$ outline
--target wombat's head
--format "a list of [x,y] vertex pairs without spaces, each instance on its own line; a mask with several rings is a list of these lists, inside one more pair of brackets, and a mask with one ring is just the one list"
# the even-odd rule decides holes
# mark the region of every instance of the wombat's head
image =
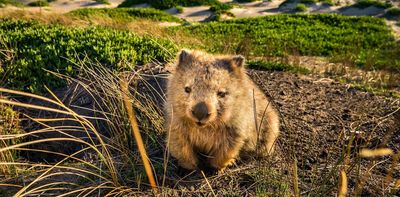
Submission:
[[246,76],[244,66],[244,57],[240,56],[214,56],[196,51],[191,52],[186,50],[182,50],[179,55],[177,66],[170,82],[169,95],[172,97],[173,113],[199,126],[203,126],[215,123],[220,123],[228,121],[233,113],[233,109],[238,97],[243,94],[242,87],[242,79]]

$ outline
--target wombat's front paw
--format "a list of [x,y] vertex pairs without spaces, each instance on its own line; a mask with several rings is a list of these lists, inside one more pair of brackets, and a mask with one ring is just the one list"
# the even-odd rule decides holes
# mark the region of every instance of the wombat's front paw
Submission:
[[193,170],[197,169],[197,165],[196,161],[187,161],[179,160],[178,162],[180,166],[188,170]]

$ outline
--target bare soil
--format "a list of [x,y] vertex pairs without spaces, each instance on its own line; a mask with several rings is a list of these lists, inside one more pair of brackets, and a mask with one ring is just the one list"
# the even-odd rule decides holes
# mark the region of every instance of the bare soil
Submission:
[[[247,158],[242,160],[222,174],[208,173],[206,182],[199,172],[191,173],[183,171],[176,166],[175,170],[176,174],[168,175],[169,179],[168,185],[180,193],[196,195],[213,192],[218,195],[246,196],[258,193],[272,195],[292,195],[294,175],[294,163],[297,167],[299,188],[302,195],[312,195],[330,196],[337,194],[339,175],[341,169],[345,169],[349,180],[349,191],[351,195],[358,194],[364,196],[387,196],[389,192],[389,187],[393,187],[394,180],[400,179],[400,164],[396,163],[392,166],[393,158],[387,157],[372,159],[365,159],[358,156],[359,150],[363,148],[373,149],[377,148],[388,147],[398,154],[400,150],[400,99],[378,96],[368,92],[352,88],[348,85],[339,83],[332,79],[309,75],[301,75],[284,72],[271,72],[250,70],[249,74],[272,100],[281,113],[282,127],[282,134],[279,139],[279,149],[274,157],[267,159]],[[390,172],[394,173],[393,178],[385,184],[384,180]],[[400,190],[395,190],[390,193],[394,196],[400,196]]]

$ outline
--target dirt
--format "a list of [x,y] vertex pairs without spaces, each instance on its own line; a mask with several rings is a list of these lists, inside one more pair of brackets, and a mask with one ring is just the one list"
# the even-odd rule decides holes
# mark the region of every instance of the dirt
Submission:
[[[243,196],[253,194],[260,191],[256,184],[263,180],[270,180],[264,183],[268,194],[287,194],[285,190],[278,186],[274,181],[279,179],[279,184],[286,184],[292,192],[294,157],[297,161],[299,187],[302,195],[336,195],[340,169],[345,169],[349,178],[349,192],[353,195],[357,192],[362,195],[384,196],[388,194],[388,185],[394,183],[381,184],[389,172],[394,172],[393,180],[400,179],[400,174],[396,173],[400,170],[400,164],[396,164],[392,169],[392,158],[388,157],[373,159],[363,159],[358,156],[359,150],[363,148],[375,149],[376,148],[389,147],[396,153],[400,152],[400,99],[378,96],[368,92],[352,88],[348,85],[339,83],[332,79],[309,75],[301,75],[284,72],[271,72],[251,70],[249,74],[273,101],[281,113],[282,127],[282,134],[279,139],[279,150],[274,158],[268,160],[256,159],[240,161],[237,166],[231,167],[223,175],[208,174],[208,180],[216,195],[226,195],[226,190],[239,192],[231,195]],[[202,192],[201,188],[209,188],[208,184],[199,172],[186,176],[188,172],[169,176],[171,187],[175,188],[180,192],[188,192],[195,195]],[[391,194],[400,195],[400,189]],[[345,154],[349,160],[344,161]],[[366,174],[367,168],[371,174]],[[175,167],[175,171],[182,170]],[[360,191],[355,191],[358,186]],[[204,193],[211,192],[207,189]]]
[[[397,115],[400,105],[400,100],[378,96],[343,85],[329,79],[312,76],[305,76],[287,73],[254,71],[250,73],[257,82],[273,99],[281,112],[284,123],[280,144],[284,155],[291,154],[295,155],[298,161],[299,173],[301,191],[309,191],[320,184],[332,169],[336,178],[338,174],[333,168],[345,152],[347,145],[353,134],[356,138],[355,145],[351,147],[351,161],[356,162],[355,154],[360,147],[373,148],[383,146],[392,148],[395,152],[399,152],[400,134],[400,124],[400,114],[395,118],[390,114],[397,110]],[[372,170],[371,180],[372,184],[385,176],[380,171]],[[371,192],[383,192],[379,186],[364,188],[365,195]],[[356,176],[352,171],[349,182],[354,184]],[[378,167],[389,169],[389,162],[387,161]],[[368,161],[361,160],[361,167],[366,167]],[[396,165],[398,171],[400,166]],[[400,178],[398,173],[396,178]]]

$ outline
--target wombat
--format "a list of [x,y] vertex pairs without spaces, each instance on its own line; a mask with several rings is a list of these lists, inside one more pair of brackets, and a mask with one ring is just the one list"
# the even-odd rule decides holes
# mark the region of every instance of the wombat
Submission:
[[273,106],[262,92],[247,75],[244,66],[246,59],[242,56],[215,56],[199,51],[182,50],[178,56],[178,60],[168,82],[166,105],[167,146],[172,156],[176,158],[182,167],[190,170],[197,169],[201,166],[207,166],[213,169],[222,170],[235,162],[241,152],[253,152],[260,156],[266,156],[272,154],[279,132],[279,117]]

